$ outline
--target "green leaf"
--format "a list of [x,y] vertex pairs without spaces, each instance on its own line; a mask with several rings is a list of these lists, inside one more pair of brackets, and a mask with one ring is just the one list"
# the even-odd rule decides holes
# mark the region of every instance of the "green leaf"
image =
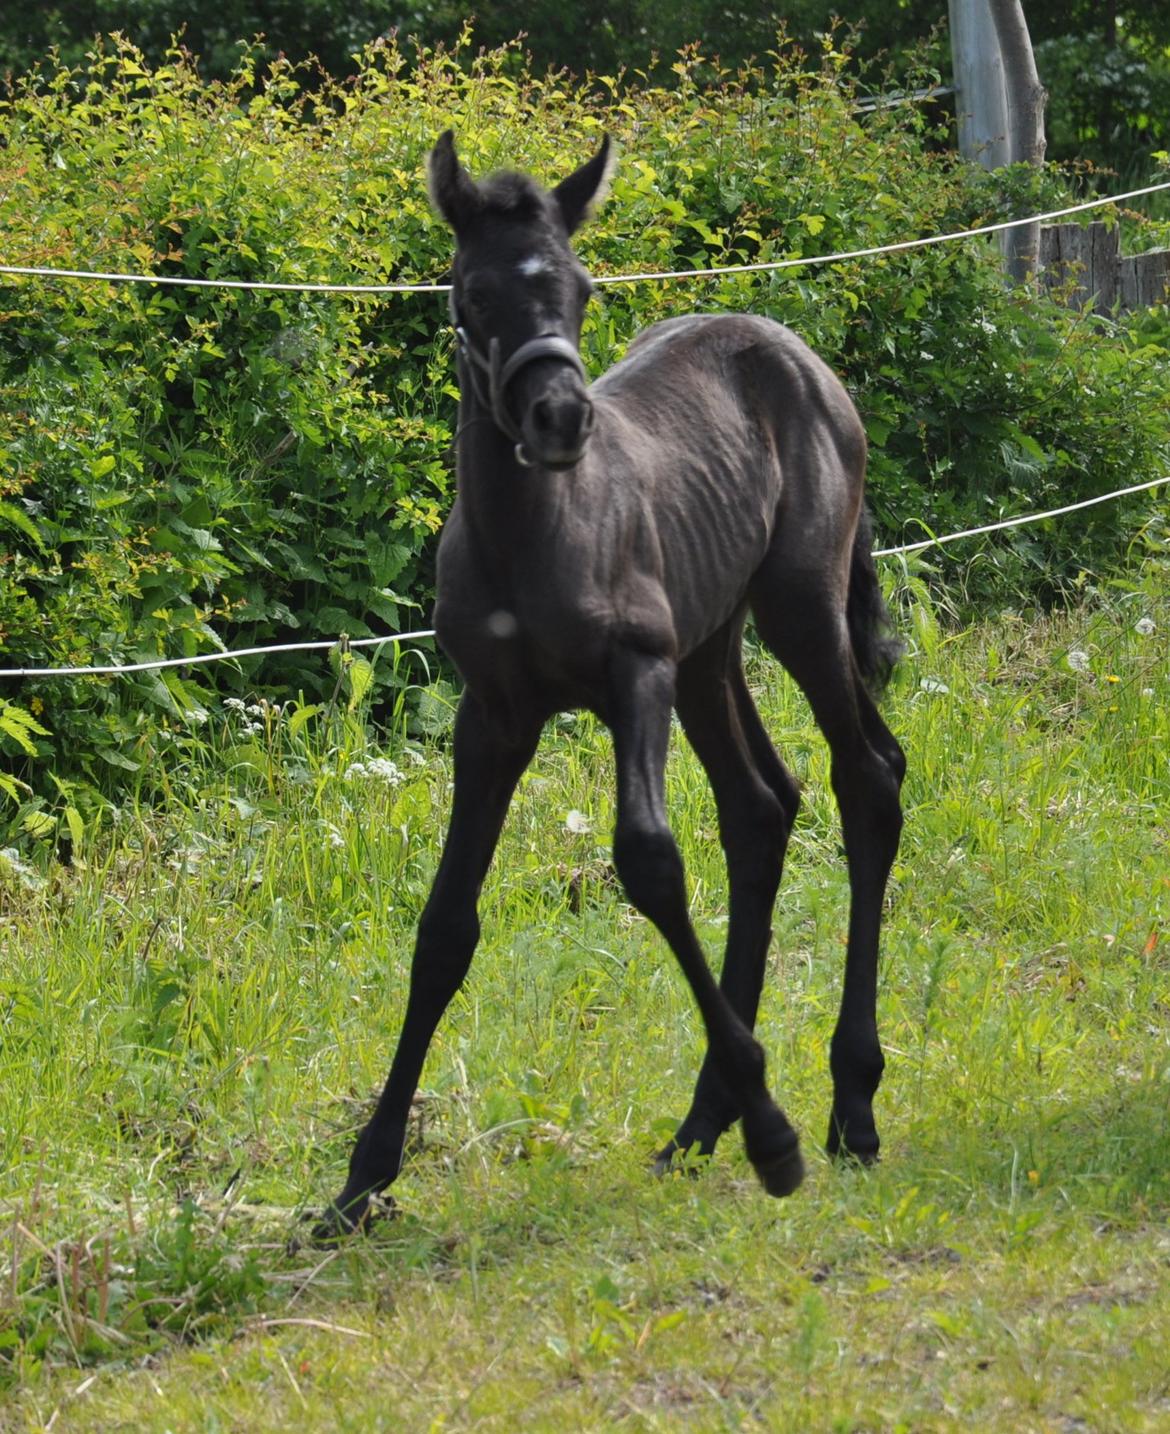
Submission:
[[19,802],[22,798],[21,794],[31,793],[33,789],[26,782],[0,771],[0,791],[7,795],[13,802]]
[[141,764],[127,757],[116,749],[103,747],[98,749],[96,755],[107,764],[116,768],[130,772],[138,772],[141,768]]
[[51,836],[56,827],[56,821],[52,815],[42,810],[30,810],[23,816],[21,824],[25,831],[35,840],[43,840]]
[[308,704],[297,708],[288,719],[287,730],[290,737],[295,737],[309,721],[319,714],[321,708],[319,704]]
[[366,658],[354,656],[348,667],[347,674],[350,686],[350,695],[348,707],[351,712],[361,703],[372,686],[374,675],[374,668]]
[[0,731],[9,737],[29,756],[37,756],[37,749],[31,738],[30,733],[48,737],[50,734],[33,716],[24,709],[0,698]]
[[64,809],[64,817],[69,830],[72,843],[75,849],[79,849],[83,843],[85,832],[85,823],[80,813],[74,805],[67,805]]
[[30,517],[14,504],[0,499],[0,520],[24,533],[28,537],[44,552],[46,544],[39,530]]

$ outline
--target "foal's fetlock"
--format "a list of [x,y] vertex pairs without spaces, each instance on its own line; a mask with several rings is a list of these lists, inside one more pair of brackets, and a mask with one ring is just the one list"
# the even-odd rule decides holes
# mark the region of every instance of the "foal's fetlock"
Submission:
[[749,1159],[767,1193],[775,1197],[786,1197],[798,1188],[804,1178],[804,1165],[799,1146],[799,1137],[781,1110],[770,1103],[743,1117],[745,1148]]

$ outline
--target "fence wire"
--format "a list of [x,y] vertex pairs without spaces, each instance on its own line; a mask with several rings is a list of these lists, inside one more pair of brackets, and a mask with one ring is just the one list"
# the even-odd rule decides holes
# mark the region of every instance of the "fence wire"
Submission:
[[[849,251],[705,268],[594,276],[594,284],[600,285],[716,278],[727,275],[769,272],[828,264],[901,252],[998,233],[1019,227],[1046,222],[1169,190],[1170,180],[1028,216],[951,232]],[[384,284],[258,281],[202,278],[32,266],[0,265],[0,275],[225,290],[383,295],[420,293],[437,294],[450,292],[451,284],[438,282],[393,282]]]
[[[868,258],[997,233],[1030,224],[1041,223],[1169,190],[1170,180],[1022,218],[890,244],[828,254],[708,268],[596,276],[595,283],[609,285],[628,283],[715,278],[727,275],[768,272]],[[452,287],[446,283],[333,284],[209,279],[0,264],[0,275],[202,288],[311,293],[374,294],[447,293]],[[137,663],[0,669],[0,678],[101,676],[126,674],[236,660],[257,655],[332,649],[340,641],[329,639],[221,651],[180,658],[154,659]],[[875,559],[906,555],[969,538],[1049,519],[1163,485],[1170,480],[1169,475],[1040,513],[1023,515],[948,534],[873,551]],[[349,648],[377,647],[434,638],[433,628],[398,634],[345,640]]]
[[[436,634],[432,628],[403,633],[356,639],[343,638],[251,647],[178,658],[154,659],[139,663],[65,667],[0,669],[0,678],[98,676],[132,673],[234,660],[268,654],[332,649],[342,643],[349,648],[377,647],[434,638]],[[960,540],[1060,517],[1066,514],[1155,488],[1170,483],[1170,474],[1158,478],[1039,513],[1022,515],[972,528],[873,551],[875,559],[913,554],[930,548],[943,546]]]

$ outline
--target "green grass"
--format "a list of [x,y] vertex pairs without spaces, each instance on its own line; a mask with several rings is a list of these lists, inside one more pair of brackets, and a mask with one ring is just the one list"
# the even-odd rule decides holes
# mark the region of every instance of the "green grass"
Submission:
[[[1158,1430],[1170,1425],[1170,871],[1167,855],[1170,584],[1159,569],[1063,618],[1010,616],[948,635],[920,603],[907,614],[915,645],[888,700],[888,718],[908,749],[907,826],[889,897],[880,1014],[888,1065],[878,1104],[885,1158],[873,1172],[833,1168],[817,1153],[828,1115],[827,1047],[838,994],[848,892],[822,744],[799,697],[762,656],[749,674],[772,732],[807,788],[780,899],[760,1025],[775,1090],[804,1133],[811,1178],[782,1204],[761,1194],[734,1131],[699,1179],[651,1180],[646,1157],[685,1109],[703,1042],[690,997],[657,936],[623,904],[607,863],[612,801],[607,735],[590,719],[563,719],[523,783],[482,901],[485,940],[430,1056],[397,1218],[341,1251],[289,1250],[303,1214],[336,1190],[354,1130],[385,1073],[402,1006],[412,930],[436,860],[450,774],[442,750],[394,753],[401,781],[351,771],[370,760],[355,724],[316,714],[290,733],[287,713],[245,734],[246,714],[226,713],[162,813],[130,811],[72,870],[0,870],[0,1428],[57,1429],[833,1429]],[[696,924],[714,954],[725,930],[725,885],[712,805],[699,769],[680,739],[670,768],[672,815],[688,864]]]

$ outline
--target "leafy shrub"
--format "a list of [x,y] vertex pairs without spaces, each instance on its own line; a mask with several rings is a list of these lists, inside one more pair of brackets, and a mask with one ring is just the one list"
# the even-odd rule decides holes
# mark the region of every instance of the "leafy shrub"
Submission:
[[1042,82],[1051,94],[1061,97],[1048,118],[1049,153],[1060,158],[1084,156],[1134,177],[1145,174],[1150,153],[1170,147],[1170,53],[1163,47],[1144,43],[1131,33],[1123,32],[1110,46],[1097,35],[1067,34],[1046,40],[1036,47],[1036,61]]
[[[598,275],[815,255],[890,242],[982,221],[1056,192],[1053,178],[987,177],[955,162],[911,107],[856,116],[842,56],[828,46],[815,72],[798,56],[709,87],[700,55],[682,57],[672,86],[631,90],[601,78],[591,91],[519,71],[515,53],[421,54],[409,68],[394,45],[374,44],[345,83],[279,62],[261,74],[248,54],[230,80],[205,86],[181,52],[152,72],[132,46],[117,41],[79,68],[50,67],[20,83],[0,109],[8,143],[0,152],[0,250],[10,262],[210,278],[368,283],[441,279],[449,262],[450,238],[429,213],[421,176],[425,150],[451,124],[474,172],[516,162],[550,180],[578,162],[606,127],[626,150],[609,205],[581,238],[584,259]],[[442,296],[300,294],[21,279],[4,286],[0,335],[0,650],[4,665],[31,666],[193,655],[222,647],[389,632],[428,610],[434,538],[449,503],[456,394]],[[605,287],[588,320],[582,347],[594,372],[614,361],[645,323],[692,308],[751,308],[790,323],[846,375],[870,428],[872,500],[887,536],[910,535],[1096,492],[1160,472],[1167,443],[1165,322],[1146,320],[1139,336],[1005,288],[992,245],[971,242],[777,273]],[[74,834],[106,793],[155,790],[170,753],[189,749],[213,700],[264,690],[274,700],[327,701],[338,680],[318,653],[106,679],[30,679],[9,693],[39,724],[0,750],[34,795],[0,793],[27,835]],[[1113,506],[1071,529],[1029,530],[996,547],[997,563],[970,574],[970,595],[1051,593],[1116,554],[1133,511]],[[361,677],[376,708],[400,701],[409,669],[386,661]]]

